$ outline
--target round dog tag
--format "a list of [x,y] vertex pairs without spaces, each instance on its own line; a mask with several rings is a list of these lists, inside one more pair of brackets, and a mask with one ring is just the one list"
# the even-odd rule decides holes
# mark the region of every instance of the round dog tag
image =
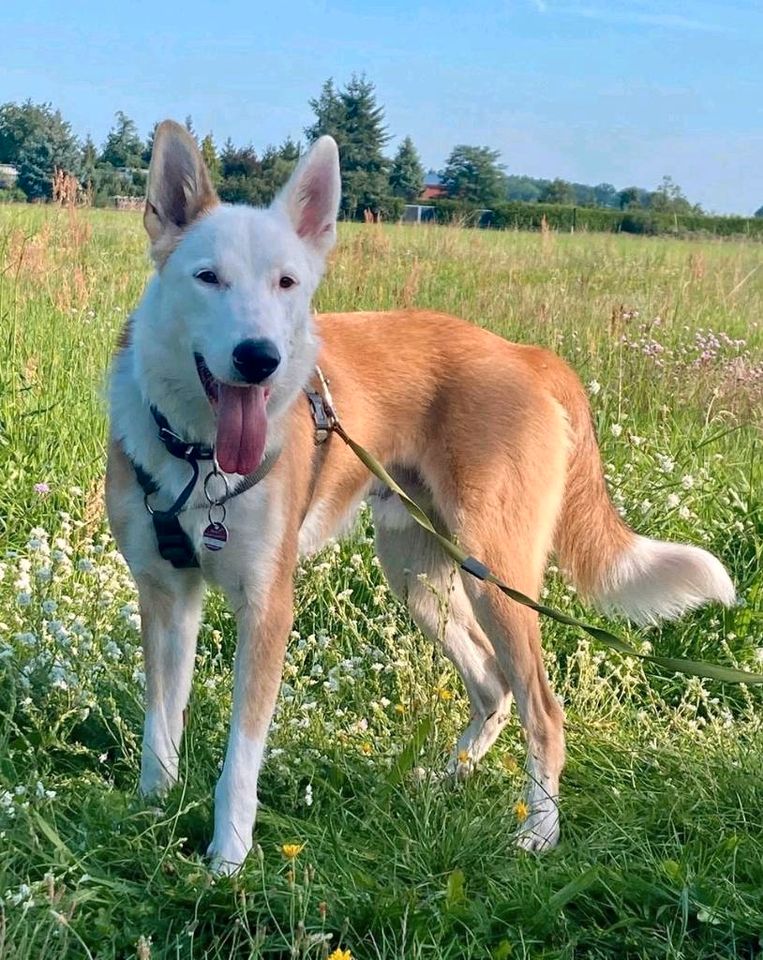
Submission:
[[211,551],[220,551],[228,540],[228,532],[223,523],[217,522],[212,522],[204,530],[202,536],[202,541],[205,547]]

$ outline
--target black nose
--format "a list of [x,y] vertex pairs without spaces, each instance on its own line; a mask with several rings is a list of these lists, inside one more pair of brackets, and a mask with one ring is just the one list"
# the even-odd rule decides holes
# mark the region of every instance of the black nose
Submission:
[[233,351],[233,364],[238,373],[249,383],[254,384],[260,383],[272,374],[280,364],[280,353],[276,345],[268,339],[246,339],[238,344]]

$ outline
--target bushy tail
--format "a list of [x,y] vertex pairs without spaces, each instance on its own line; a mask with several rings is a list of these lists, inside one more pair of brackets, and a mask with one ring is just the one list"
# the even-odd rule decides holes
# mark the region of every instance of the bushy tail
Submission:
[[638,535],[626,525],[612,504],[604,480],[601,460],[585,391],[576,376],[565,364],[554,379],[554,394],[567,411],[571,427],[571,451],[562,510],[555,537],[555,547],[560,565],[580,591],[606,613],[620,612],[638,624],[655,623],[662,619],[675,619],[687,611],[714,600],[730,607],[735,601],[735,589],[726,570],[717,558],[701,548],[655,540]]

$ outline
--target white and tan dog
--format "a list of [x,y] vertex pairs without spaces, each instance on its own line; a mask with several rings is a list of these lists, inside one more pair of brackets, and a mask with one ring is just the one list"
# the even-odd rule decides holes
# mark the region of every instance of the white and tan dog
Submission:
[[[513,693],[528,740],[529,814],[517,841],[528,850],[548,847],[559,838],[557,798],[564,753],[562,713],[543,672],[537,615],[478,581],[453,572],[452,564],[336,436],[318,447],[304,389],[315,382],[314,367],[320,362],[347,432],[376,455],[465,547],[513,587],[537,597],[550,551],[580,590],[606,610],[619,610],[638,622],[674,617],[709,600],[732,603],[735,589],[720,562],[702,549],[645,539],[626,527],[608,498],[585,392],[568,365],[544,349],[517,345],[449,316],[420,311],[313,316],[310,304],[334,240],[340,187],[337,147],[327,136],[317,142],[268,209],[219,204],[195,143],[182,127],[167,121],[156,132],[144,220],[157,269],[127,328],[110,376],[111,433],[106,500],[112,529],[139,587],[147,696],[140,790],[159,794],[175,782],[205,580],[223,589],[236,615],[238,629],[232,723],[224,766],[216,791],[214,836],[209,851],[216,869],[236,870],[251,847],[260,771],[292,621],[293,574],[300,553],[310,553],[346,526],[363,497],[373,505],[378,554],[394,590],[406,596],[415,621],[431,636],[439,634],[469,693],[472,719],[453,752],[473,764],[489,749],[506,721]],[[178,518],[200,566],[179,569],[161,556],[135,465],[154,482],[150,503],[163,509],[175,502],[191,476],[190,466],[159,442],[153,407],[181,440],[214,447],[219,466],[233,485],[281,451],[267,477],[226,503],[230,540],[221,550],[206,550],[201,539],[209,518],[201,478]],[[418,576],[422,573],[448,597],[449,620],[442,631],[437,598]]]

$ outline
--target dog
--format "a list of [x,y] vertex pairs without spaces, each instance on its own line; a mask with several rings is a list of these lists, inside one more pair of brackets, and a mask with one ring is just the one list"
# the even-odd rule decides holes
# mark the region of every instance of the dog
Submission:
[[[641,623],[673,618],[708,601],[733,604],[735,590],[723,564],[703,549],[640,537],[627,526],[609,500],[585,389],[567,364],[545,349],[512,343],[450,316],[419,310],[313,316],[311,302],[335,239],[340,192],[338,149],[330,136],[318,139],[269,208],[220,204],[194,139],[180,125],[167,120],[156,129],[144,217],[156,270],[128,324],[110,371],[110,433],[105,500],[112,530],[138,587],[146,677],[146,708],[140,780],[143,795],[161,794],[175,783],[205,581],[223,590],[235,613],[238,634],[230,737],[215,795],[214,834],[208,851],[214,870],[234,873],[250,851],[257,804],[257,786],[292,622],[293,578],[297,561],[346,528],[364,498],[372,506],[377,553],[393,590],[405,599],[421,631],[440,640],[469,692],[472,718],[450,757],[450,770],[473,766],[495,742],[515,699],[528,745],[528,816],[516,836],[521,848],[540,851],[557,843],[559,780],[564,760],[563,715],[543,670],[538,615],[476,579],[464,576],[336,435],[316,445],[316,424],[305,392],[320,393],[316,365],[329,382],[334,405],[348,434],[371,451],[418,501],[475,556],[516,589],[537,598],[550,553],[585,597]],[[433,587],[448,601],[445,626]]]

